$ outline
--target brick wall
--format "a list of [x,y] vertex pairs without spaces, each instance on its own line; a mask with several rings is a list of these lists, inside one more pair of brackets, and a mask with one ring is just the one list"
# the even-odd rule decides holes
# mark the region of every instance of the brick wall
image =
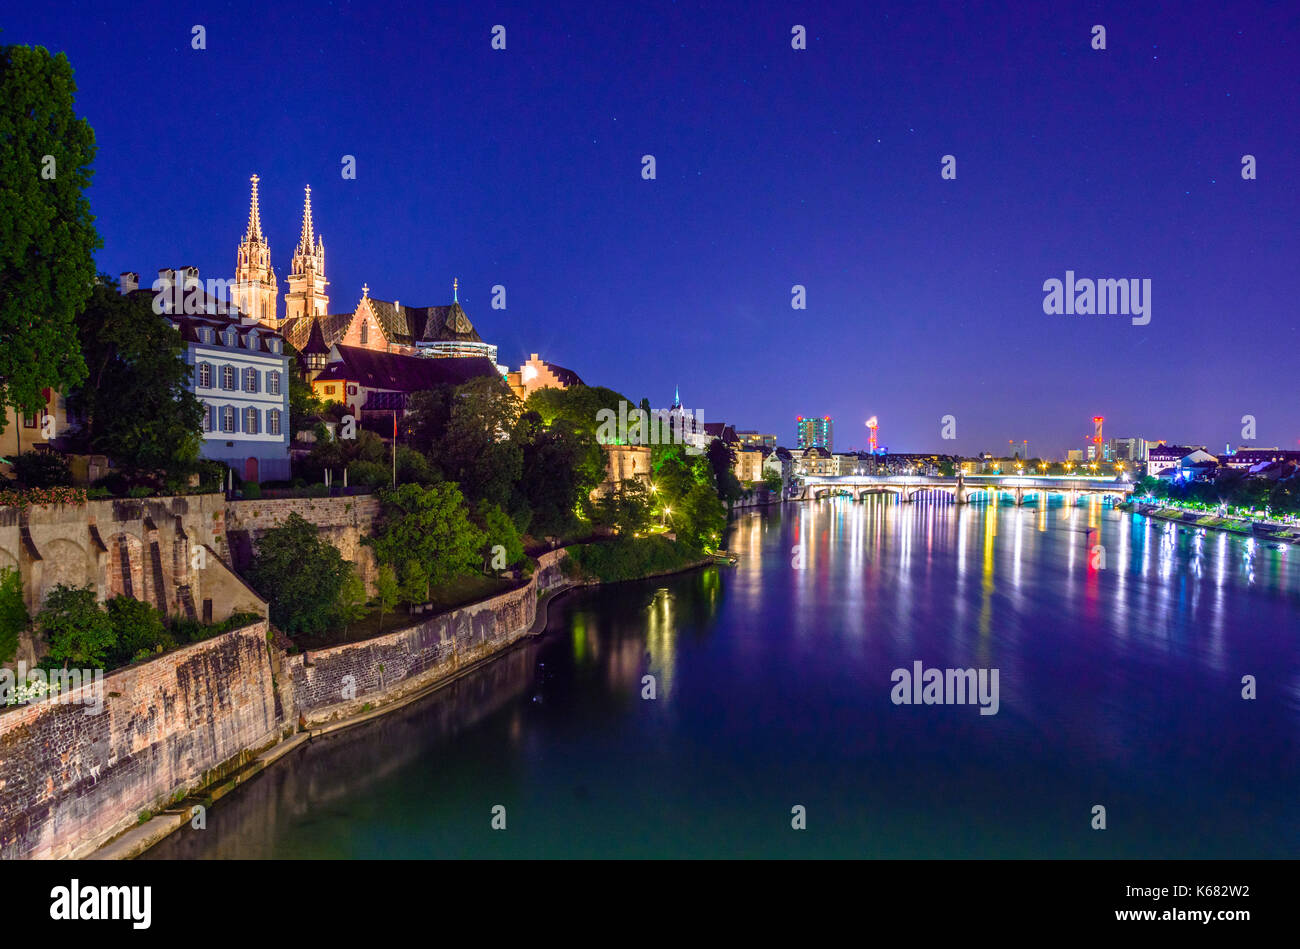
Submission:
[[44,702],[0,712],[0,858],[78,856],[134,823],[140,812],[163,804],[177,792],[217,778],[248,760],[251,752],[274,742],[279,734],[264,620],[107,676],[104,680],[104,708],[99,715],[87,715],[85,705]]

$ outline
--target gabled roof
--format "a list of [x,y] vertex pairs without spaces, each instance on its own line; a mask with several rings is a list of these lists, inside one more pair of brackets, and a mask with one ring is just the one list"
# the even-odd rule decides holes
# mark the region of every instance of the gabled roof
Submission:
[[431,358],[384,352],[335,344],[331,353],[332,360],[314,381],[342,381],[355,382],[368,388],[404,392],[421,391],[445,385],[458,385],[483,375],[500,379],[500,374],[490,360],[483,357]]

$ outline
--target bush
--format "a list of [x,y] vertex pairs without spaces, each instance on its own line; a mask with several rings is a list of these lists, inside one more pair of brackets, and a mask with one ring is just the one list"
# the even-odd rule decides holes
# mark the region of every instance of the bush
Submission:
[[364,486],[375,487],[391,485],[392,480],[392,472],[388,465],[363,460],[350,463],[347,468],[349,486]]
[[19,634],[28,626],[30,619],[24,602],[21,578],[18,571],[8,568],[0,568],[0,663],[8,662],[14,658],[17,648]]
[[124,473],[113,471],[92,483],[92,488],[101,488],[118,497],[125,495],[129,487],[129,483]]
[[151,497],[155,494],[155,490],[145,485],[137,485],[130,488],[128,492],[128,497],[135,499]]
[[173,648],[176,644],[164,625],[163,614],[148,603],[122,595],[110,599],[106,605],[106,610],[116,641],[109,655],[110,666],[115,667],[128,664],[138,658],[140,654],[153,654]]
[[93,589],[89,586],[78,588],[59,583],[48,595],[45,606],[37,616],[37,626],[49,645],[49,659],[56,664],[96,668],[104,668],[115,645],[116,636],[108,616],[98,605]]
[[64,486],[71,486],[73,482],[70,469],[62,456],[48,451],[28,451],[11,460],[16,479],[28,488],[38,488]]
[[329,492],[329,488],[324,483],[314,483],[307,488],[307,496],[315,498],[328,496]]
[[251,481],[245,481],[242,487],[242,497],[247,500],[250,499],[260,499],[262,495],[261,485],[257,482]]
[[[621,537],[611,542],[580,545],[569,550],[569,558],[583,574],[605,582],[611,582],[637,579],[653,574],[683,569],[691,565],[701,557],[699,552],[663,536],[658,535],[643,538]],[[574,568],[566,568],[567,573]]]

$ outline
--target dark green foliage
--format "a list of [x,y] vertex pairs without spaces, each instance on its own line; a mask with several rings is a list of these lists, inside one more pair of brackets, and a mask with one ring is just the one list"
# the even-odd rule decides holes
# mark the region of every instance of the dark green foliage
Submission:
[[67,391],[86,378],[86,367],[78,343],[76,315],[90,295],[95,276],[93,251],[102,245],[84,191],[89,187],[95,148],[92,127],[74,114],[74,74],[65,54],[52,55],[44,49],[4,44],[0,49],[0,219],[0,432],[8,423],[4,406],[14,406],[24,414],[34,414],[45,405],[44,388]]
[[401,570],[408,561],[414,561],[422,570],[426,586],[443,584],[457,576],[478,571],[485,536],[469,519],[463,495],[455,483],[443,483],[425,487],[414,483],[381,492],[382,519],[371,542],[379,562]]
[[109,278],[102,278],[78,319],[79,339],[89,373],[84,384],[68,394],[69,411],[84,420],[75,437],[83,449],[107,454],[129,474],[161,480],[185,476],[197,469],[204,407],[190,390],[191,369],[184,360],[185,347],[179,332],[165,319],[155,314],[147,297],[121,295]]
[[89,586],[78,588],[59,583],[48,594],[45,605],[37,615],[36,626],[49,647],[49,657],[53,663],[64,667],[105,668],[115,646],[116,636],[108,615],[98,604],[94,590]]
[[0,663],[8,662],[14,658],[17,648],[19,634],[28,627],[30,618],[25,605],[21,577],[17,570],[6,568],[0,568]]
[[148,603],[125,596],[118,596],[106,601],[106,613],[116,641],[109,653],[109,666],[113,668],[127,664],[135,658],[173,648],[176,644],[164,624],[163,615],[154,607]]
[[314,634],[326,630],[337,615],[337,605],[344,581],[351,566],[332,545],[320,538],[316,527],[294,512],[281,526],[267,530],[260,539],[248,573],[251,584],[270,604],[271,621],[288,634],[299,632]]
[[636,579],[652,574],[682,570],[698,562],[702,554],[660,535],[641,538],[622,537],[609,542],[580,545],[569,548],[569,558],[574,561],[581,574],[605,582],[611,582]]
[[50,451],[27,451],[12,460],[15,478],[27,488],[66,486],[72,485],[72,475],[65,460],[62,456]]

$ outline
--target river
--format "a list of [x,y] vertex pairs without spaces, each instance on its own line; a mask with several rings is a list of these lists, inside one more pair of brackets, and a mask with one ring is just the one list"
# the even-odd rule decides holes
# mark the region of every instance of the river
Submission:
[[[1227,534],[1184,529],[1092,502],[1071,508],[872,499],[801,502],[739,516],[728,539],[740,565],[566,594],[552,604],[549,631],[410,707],[298,749],[209,810],[206,830],[182,829],[145,855],[150,858],[691,857],[1300,857],[1300,548],[1281,550]],[[982,714],[976,704],[894,704],[893,670],[927,668],[998,669],[998,713]],[[1243,698],[1243,676],[1255,676],[1255,699]],[[655,699],[642,698],[646,674],[654,677]],[[1105,829],[1094,829],[1096,806],[1105,807]],[[791,827],[801,807],[806,830]]]

